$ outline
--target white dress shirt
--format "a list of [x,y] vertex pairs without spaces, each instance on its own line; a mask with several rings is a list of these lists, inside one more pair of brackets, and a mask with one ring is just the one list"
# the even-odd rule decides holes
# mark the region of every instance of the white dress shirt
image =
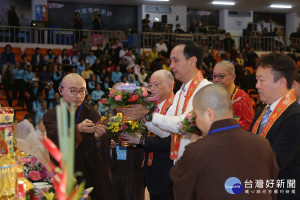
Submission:
[[157,43],[156,46],[155,44],[157,52],[161,52],[162,51],[167,52],[168,50],[168,49],[165,43],[159,44],[161,43]]
[[[183,87],[178,91],[177,92],[174,98],[173,103],[170,107],[166,115],[163,115],[156,113],[153,115],[152,124],[168,132],[176,133],[177,134],[181,134],[180,130],[181,124],[181,123],[185,117],[186,113],[187,113],[193,110],[193,109],[192,105],[194,96],[197,92],[198,90],[207,85],[212,83],[205,79],[201,81],[201,82],[196,89],[189,101],[186,108],[184,113],[182,113],[182,110],[186,94],[192,80],[191,80],[184,86],[184,90],[183,92]],[[174,163],[182,156],[185,149],[185,146],[190,143],[190,134],[187,134],[182,137],[178,154],[178,158],[174,159]],[[175,117],[176,108],[179,102],[177,117],[176,115]],[[180,101],[178,102],[179,98],[180,92],[181,94]]]
[[17,126],[17,138],[23,139],[24,140],[30,133],[35,131],[35,130],[32,124],[26,119],[24,119],[24,120],[18,123]]

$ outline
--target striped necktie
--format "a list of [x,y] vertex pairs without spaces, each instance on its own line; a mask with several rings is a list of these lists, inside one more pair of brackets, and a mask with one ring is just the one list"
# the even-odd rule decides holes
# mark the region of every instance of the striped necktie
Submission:
[[270,104],[269,107],[268,105],[263,115],[260,125],[258,135],[262,134],[261,133],[261,132],[266,124],[270,116],[270,115],[272,112],[270,108]]

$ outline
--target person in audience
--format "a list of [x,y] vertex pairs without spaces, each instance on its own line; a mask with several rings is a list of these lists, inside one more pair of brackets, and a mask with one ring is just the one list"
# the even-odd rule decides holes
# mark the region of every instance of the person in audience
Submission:
[[81,72],[81,76],[87,81],[90,80],[91,76],[93,75],[93,71],[91,70],[90,69],[90,65],[91,64],[87,63],[85,65],[85,70]]
[[20,66],[19,62],[17,62],[15,63],[15,67],[13,70],[14,81],[13,92],[13,99],[17,99],[17,95],[19,92],[18,102],[18,106],[24,107],[25,97],[25,89],[26,87],[24,79],[25,73],[24,67]]
[[80,61],[79,61],[81,57],[80,52],[81,51],[76,51],[74,56],[72,58],[72,66],[76,66],[76,67],[80,65]]
[[237,56],[238,58],[238,53],[236,44],[233,44],[229,52],[230,54],[230,59],[234,61],[235,63],[236,61]]
[[115,71],[115,65],[113,64],[111,59],[110,59],[106,62],[108,63],[104,65],[104,70],[105,68],[106,72],[110,74],[111,72]]
[[131,49],[129,50],[128,51],[123,58],[126,62],[127,65],[130,66],[134,66],[135,64],[135,60],[136,58],[134,54],[133,56],[133,53]]
[[124,45],[122,49],[120,50],[119,54],[119,58],[122,59],[123,59],[123,58],[126,54],[128,51],[128,45]]
[[89,55],[86,57],[85,62],[90,64],[90,66],[94,65],[94,64],[96,60],[96,56],[95,56],[93,51],[91,49],[89,52]]
[[56,57],[53,53],[53,50],[52,49],[48,49],[47,51],[47,55],[45,57],[45,63],[43,64],[49,65],[54,62],[56,61]]
[[12,4],[10,5],[10,9],[7,10],[7,18],[8,26],[12,26],[13,27],[9,27],[10,37],[10,41],[12,42],[16,42],[17,37],[19,33],[19,28],[20,24],[19,22],[19,18],[15,11],[15,6],[16,5]]
[[42,103],[45,99],[44,100],[44,95],[41,93],[39,93],[37,97],[37,99],[32,102],[32,110],[35,115],[39,109],[40,111],[42,108]]
[[150,64],[155,60],[158,58],[158,51],[156,50],[156,46],[153,46],[152,49],[149,54],[149,62]]
[[124,84],[128,83],[128,79],[126,75],[125,74],[122,78],[122,83],[126,83]]
[[258,56],[252,47],[251,47],[247,57],[248,61],[248,65],[253,67],[257,66],[254,64],[256,63],[256,59],[258,59]]
[[226,51],[230,51],[235,43],[236,42],[232,39],[231,34],[230,32],[227,32],[224,41],[223,39],[224,50]]
[[115,84],[116,83],[121,82],[121,79],[123,75],[121,71],[119,70],[121,70],[120,65],[117,65],[116,68],[116,70],[111,73],[112,82]]
[[[295,62],[287,56],[279,53],[272,53],[262,57],[257,62],[257,66],[256,77],[257,81],[256,86],[260,99],[266,106],[257,111],[249,129],[253,133],[267,139],[276,155],[279,171],[278,180],[285,180],[289,179],[300,180],[300,167],[299,163],[300,157],[300,149],[298,148],[300,145],[300,105],[296,102],[295,91],[291,89],[297,73]],[[295,187],[295,194],[278,193],[277,198],[279,200],[293,200],[300,199],[300,187]],[[256,151],[260,154],[263,151]]]
[[78,41],[80,40],[77,40],[77,41],[73,43],[72,47],[69,51],[69,55],[72,59],[74,55],[75,56],[77,54],[75,53],[79,51],[80,52],[79,48],[78,47]]
[[175,28],[174,33],[181,34],[179,33],[184,33],[186,32],[181,29],[180,24],[176,24],[176,30]]
[[107,96],[109,93],[109,89],[112,88],[113,84],[112,80],[111,82],[109,76],[105,76],[103,79],[103,81],[101,87],[101,88],[105,93]]
[[47,102],[46,100],[42,100],[41,105],[41,109],[38,109],[35,116],[35,124],[38,124],[39,120],[40,120],[42,119],[44,114],[48,111],[47,109],[48,107]]
[[150,21],[149,17],[150,19],[150,14],[146,14],[144,19],[142,21],[142,32],[149,32],[151,30],[150,27]]
[[[85,188],[93,187],[94,188],[90,195],[91,199],[108,200],[115,200],[115,199],[112,189],[111,181],[109,177],[110,171],[109,146],[110,142],[107,136],[104,135],[105,129],[104,125],[96,124],[100,119],[100,115],[90,107],[83,103],[86,92],[86,82],[81,76],[75,73],[70,73],[63,78],[59,91],[63,98],[69,108],[71,103],[75,103],[75,113],[76,119],[75,124],[76,128],[75,137],[75,158],[74,163],[76,172],[80,171],[83,176],[76,176],[78,183],[85,181]],[[60,148],[58,140],[58,134],[56,114],[56,109],[52,109],[44,114],[43,121],[47,132],[47,136]]]
[[88,82],[87,89],[89,94],[91,94],[93,90],[97,89],[96,88],[97,82],[97,78],[95,74],[93,74]]
[[67,72],[71,71],[72,62],[72,58],[68,55],[67,49],[63,49],[61,54],[58,58],[58,63],[61,64],[62,64],[64,71]]
[[44,64],[44,59],[42,53],[41,55],[41,50],[38,46],[36,49],[35,47],[35,54],[33,54],[31,59],[31,63],[33,67],[33,71],[37,71],[34,69],[38,68],[40,71],[41,69]]
[[237,58],[236,59],[237,64],[241,66],[242,68],[245,67],[245,62],[243,58],[243,54],[241,53],[239,53]]
[[81,74],[85,69],[86,68],[85,65],[86,67],[85,60],[84,58],[81,58],[79,59],[80,65],[77,66],[76,74],[77,72],[77,74]]
[[141,68],[144,68],[142,67],[146,68],[145,65],[144,61],[142,58],[139,63],[140,64],[135,64],[134,67],[134,74],[138,75],[139,71],[140,73]]
[[164,38],[160,38],[158,43],[156,43],[156,46],[155,44],[157,52],[162,54],[162,55],[166,57],[167,55],[168,49],[166,44],[163,39]]
[[85,98],[85,99],[84,103],[89,106],[92,106],[96,103],[92,100],[91,95],[92,94],[87,94]]
[[242,90],[238,89],[234,83],[236,76],[234,67],[232,63],[227,61],[222,61],[218,63],[214,66],[213,73],[213,83],[218,84],[220,84],[224,86],[231,98],[231,100],[233,104],[233,113],[234,117],[241,126],[243,128],[248,131],[254,116],[254,112],[252,106],[252,102],[250,96]]
[[50,100],[49,106],[49,109],[51,109],[55,107],[60,104],[60,97],[59,92],[55,92],[54,94],[54,98],[51,102]]
[[6,70],[10,65],[14,66],[15,64],[15,55],[12,51],[12,46],[9,44],[8,44],[4,47],[4,51],[1,54],[1,61],[0,65],[2,72],[2,74],[3,76],[6,71]]
[[101,85],[99,83],[96,85],[96,89],[92,91],[91,96],[92,100],[96,102],[99,101],[104,97],[105,94],[106,93],[101,90]]
[[[175,200],[188,199],[268,199],[276,199],[275,194],[269,192],[260,194],[254,193],[247,193],[243,191],[244,183],[250,180],[263,180],[264,182],[270,180],[277,180],[279,170],[274,153],[268,141],[254,134],[250,134],[241,128],[233,118],[232,102],[228,92],[220,85],[213,84],[204,87],[197,92],[193,101],[193,110],[196,116],[196,125],[202,132],[201,136],[194,134],[189,145],[187,145],[182,157],[170,171],[170,175],[173,182],[173,191]],[[262,189],[268,190],[268,186],[263,184]],[[207,185],[207,180],[211,181]]]
[[297,101],[300,105],[300,74],[298,71],[296,79],[293,83],[292,87],[295,91],[296,102]]
[[111,60],[111,55],[109,54],[109,50],[108,49],[104,49],[104,53],[100,55],[100,60],[102,64],[107,64],[107,62],[110,58]]
[[[38,81],[33,81],[32,86],[29,90],[28,92],[29,94],[29,103],[28,101],[27,106],[29,110],[29,111],[33,111],[33,103],[38,100],[38,96],[40,99],[42,94],[42,101],[43,99],[42,89],[43,88],[39,87]],[[34,112],[38,111],[37,110],[36,106],[34,107],[35,111]]]
[[138,76],[138,80],[141,86],[143,84],[145,80],[148,75],[146,72],[146,69],[145,68],[141,68],[141,72],[136,76]]
[[22,139],[24,140],[30,133],[34,131],[34,128],[32,123],[32,119],[30,115],[31,114],[27,114],[24,116],[24,120],[23,120],[17,124],[17,138]]
[[100,58],[100,56],[104,53],[102,49],[103,47],[103,45],[102,44],[98,44],[97,47],[98,48],[94,51],[94,55],[98,58]]
[[85,58],[88,55],[91,48],[91,44],[87,41],[87,36],[83,35],[82,34],[81,39],[78,43],[78,48],[81,53],[81,56]]
[[84,22],[83,21],[80,17],[80,12],[76,11],[75,13],[75,17],[73,21],[73,29],[75,29],[75,42],[78,42],[80,39],[81,34],[82,36],[81,31],[83,27]]
[[25,73],[23,77],[23,81],[24,80],[26,84],[26,88],[28,88],[28,85],[31,85],[33,81],[34,79],[35,81],[35,75],[32,71],[33,69],[32,65],[28,65],[30,66],[27,66],[27,71],[26,69]]
[[6,70],[6,71],[3,76],[3,82],[5,93],[8,103],[11,108],[12,104],[12,95],[11,97],[10,92],[11,90],[13,94],[14,88],[14,83],[13,66],[11,65],[9,65],[7,69]]
[[54,88],[56,92],[58,89],[59,84],[62,79],[64,75],[64,73],[63,69],[62,64],[58,64],[57,68],[53,75],[53,78]]
[[55,91],[53,85],[54,87],[54,84],[51,80],[45,87],[44,92],[46,96],[47,104],[48,105],[50,105],[50,101],[51,103],[54,99],[54,97]]
[[45,65],[42,67],[42,71],[41,71],[38,73],[39,83],[42,88],[46,87],[44,86],[47,85],[51,80],[51,75],[49,71],[48,72],[48,67],[49,66]]
[[99,14],[98,15],[98,11],[96,8],[93,13],[92,22],[92,27],[93,25],[92,29],[95,30],[102,30],[104,26],[103,23],[103,22]]

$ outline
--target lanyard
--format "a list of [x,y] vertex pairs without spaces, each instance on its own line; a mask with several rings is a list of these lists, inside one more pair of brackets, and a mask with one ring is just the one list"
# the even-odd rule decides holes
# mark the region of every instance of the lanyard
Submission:
[[79,120],[79,116],[80,116],[82,105],[80,105],[78,114],[76,119],[76,123],[74,124],[77,124]]
[[233,125],[229,126],[216,129],[213,130],[208,133],[207,135],[214,134],[212,133],[223,131],[232,129],[237,128],[241,127],[239,126],[241,125]]

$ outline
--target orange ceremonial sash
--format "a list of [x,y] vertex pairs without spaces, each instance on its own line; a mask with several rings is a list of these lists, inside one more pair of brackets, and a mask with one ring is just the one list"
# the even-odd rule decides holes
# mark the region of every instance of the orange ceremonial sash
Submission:
[[[165,115],[169,107],[172,105],[174,97],[174,93],[172,92],[167,99],[163,105],[161,111],[159,113],[163,115]],[[149,152],[148,157],[147,165],[150,166],[152,165],[153,157],[153,152]],[[152,134],[153,137],[156,137],[154,136],[156,135]],[[149,134],[148,136],[150,136]]]
[[[199,71],[193,79],[188,89],[188,91],[185,97],[184,103],[183,105],[181,114],[183,114],[185,111],[188,104],[196,89],[203,79],[204,79],[201,72]],[[182,135],[178,134],[171,133],[171,140],[170,159],[173,160],[178,158],[178,154],[180,146]],[[182,91],[180,91],[175,113],[175,116],[177,116]]]
[[[284,95],[275,108],[264,127],[260,135],[265,138],[268,133],[268,132],[272,126],[275,122],[281,115],[290,105],[296,101],[295,94],[294,90],[292,89],[285,95]],[[254,125],[251,131],[253,132],[251,133],[257,134],[258,129],[264,113],[266,109],[267,105],[264,109],[264,110],[254,124]]]

